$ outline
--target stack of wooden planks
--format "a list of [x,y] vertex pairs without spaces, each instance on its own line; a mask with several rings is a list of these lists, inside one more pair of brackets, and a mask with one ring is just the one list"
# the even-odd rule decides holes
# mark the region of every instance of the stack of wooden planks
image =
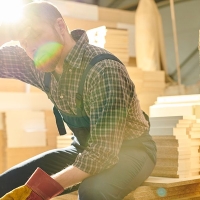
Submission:
[[0,91],[3,92],[25,92],[25,90],[26,84],[24,82],[14,79],[9,79],[1,78],[0,81]]
[[66,124],[65,125],[64,123],[67,134],[63,135],[58,135],[56,138],[56,147],[59,148],[63,148],[71,145],[72,141],[73,134],[72,132]]
[[153,71],[155,72],[149,71],[145,71],[136,67],[132,66],[126,66],[126,68],[128,72],[130,77],[135,85],[135,89],[137,93],[138,98],[140,102],[141,107],[148,115],[149,113],[149,107],[155,104],[155,102],[160,95],[161,97],[163,93],[166,85],[165,82],[165,72],[163,71]]
[[127,29],[111,28],[110,28],[103,26],[100,27],[88,30],[87,33],[89,39],[89,43],[100,47],[104,48],[112,53],[116,56],[126,65],[128,64],[129,60],[129,38],[128,31]]
[[57,136],[57,141],[56,139],[57,143],[57,148],[63,148],[71,145],[72,141],[72,135],[68,133],[68,134],[60,136]]
[[46,133],[45,118],[44,111],[19,110],[12,110],[10,111],[6,111],[5,114],[6,133],[7,137],[7,146],[8,148],[19,147],[27,147],[46,146]]
[[52,149],[56,148],[57,144],[57,141],[56,140],[58,135],[59,135],[56,123],[54,113],[53,115],[53,111],[49,110],[44,110],[45,117],[46,133],[46,146],[50,147]]
[[198,119],[200,116],[200,95],[198,94],[190,94],[192,95],[188,95],[168,96],[163,96],[158,97],[154,104],[155,105],[150,106],[149,111],[150,116],[152,117],[156,117],[175,116],[188,116],[195,115]]
[[200,134],[197,132],[200,125],[199,120],[197,120],[195,116],[174,116],[170,117],[150,117],[151,128],[150,129],[150,133],[153,137],[153,138],[156,143],[158,152],[157,153],[157,158],[158,158],[156,166],[153,171],[152,176],[165,177],[184,178],[199,175],[200,167],[200,162],[199,158],[200,158],[199,152],[200,140]]
[[[51,149],[55,149],[57,144],[56,142],[56,138],[58,134],[57,127],[56,128],[55,118],[52,111],[48,110],[43,111],[45,118],[45,125],[46,129],[43,135],[41,131],[41,138],[39,131],[36,138],[29,135],[34,132],[26,133],[28,138],[33,137],[27,141],[20,139],[22,143],[19,144],[18,138],[23,130],[20,128],[30,128],[36,124],[29,120],[30,124],[26,123],[22,124],[19,124],[15,117],[15,123],[11,123],[9,121],[11,118],[11,116],[15,116],[16,118],[16,113],[18,113],[18,118],[23,119],[21,113],[27,113],[27,111],[20,110],[22,111],[15,111],[13,115],[13,111],[9,111],[9,117],[7,116],[8,112],[1,112],[0,124],[2,124],[2,121],[5,121],[6,126],[1,127],[0,134],[0,173],[13,166],[27,159],[39,154],[43,152]],[[29,117],[33,117],[34,120],[34,115],[32,116],[33,111],[29,112],[28,111]],[[19,125],[15,127],[16,123]],[[41,143],[40,139],[44,141]],[[40,111],[39,113],[40,115],[42,111]],[[28,122],[25,119],[24,122]],[[28,124],[30,126],[24,126]],[[35,114],[36,110],[34,113]],[[38,114],[38,110],[37,113]]]
[[5,125],[3,120],[4,116],[3,118],[3,113],[0,113],[0,173],[3,172],[4,168],[5,170],[5,152],[6,138],[5,129]]
[[158,149],[158,161],[152,175],[156,176],[167,177],[194,177],[200,174],[200,157],[199,153],[200,139],[200,94],[194,94],[192,95],[170,96],[158,97],[157,100],[153,106],[150,106],[150,112],[151,126],[150,133],[153,137],[157,145]]

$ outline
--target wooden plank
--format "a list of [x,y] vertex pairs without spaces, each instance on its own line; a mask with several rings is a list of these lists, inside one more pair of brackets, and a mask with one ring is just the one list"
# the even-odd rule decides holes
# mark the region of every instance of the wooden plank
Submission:
[[70,134],[66,134],[68,135],[58,136],[57,137],[57,148],[61,148],[66,147],[71,145],[72,141],[71,137],[73,136]]
[[164,83],[165,81],[165,72],[163,71],[144,71],[144,80],[147,81],[151,81],[155,82],[153,81],[158,81],[159,83],[159,81]]
[[49,150],[53,148],[47,147],[26,147],[24,148],[6,148],[6,169],[8,169],[13,166],[30,158],[44,152]]
[[14,111],[7,111],[6,113],[6,117],[5,121],[6,125],[7,143],[7,147],[22,147],[41,146],[46,146],[46,132],[45,119],[44,112],[40,111],[22,110],[18,110]]
[[83,3],[75,2],[71,1],[53,0],[48,0],[56,6],[63,16],[67,16],[77,18],[83,19],[87,19],[97,21],[98,19],[98,7],[95,5]]
[[[136,57],[135,48],[135,25],[124,23],[117,23],[117,28],[126,29],[128,30],[128,35],[129,45],[128,43],[129,47],[129,55],[130,57],[134,57],[134,58]],[[135,61],[133,66],[136,66],[136,62]]]
[[156,105],[150,106],[150,117],[156,117],[173,116],[190,116],[194,114],[194,111],[193,106],[185,104],[166,104],[164,105]]
[[12,79],[0,78],[0,92],[25,92],[25,83],[21,81],[14,79]]
[[118,9],[106,8],[102,7],[98,7],[99,15],[99,20],[115,22],[121,23],[134,24],[135,24],[135,12],[122,10]]
[[45,115],[45,119],[46,131],[46,136],[47,146],[51,147],[52,148],[56,148],[57,146],[57,144],[56,139],[59,134],[58,131],[55,119],[55,117],[52,110],[50,111],[46,110],[45,112],[44,110]]
[[170,104],[174,103],[172,104],[183,103],[189,103],[196,104],[200,103],[200,95],[198,94],[195,94],[191,95],[182,95],[172,96],[168,96],[158,97],[157,100],[157,104],[166,104],[170,103]]
[[70,30],[78,29],[82,29],[87,31],[88,30],[102,26],[104,26],[112,28],[117,28],[117,23],[115,22],[104,21],[102,20],[96,21],[90,20],[78,19],[69,17],[65,17],[64,15],[64,19],[67,25]]
[[178,123],[179,119],[181,119],[184,117],[180,116],[177,116],[173,117],[150,117],[151,128],[152,127],[167,128],[171,128],[175,127]]
[[140,69],[136,67],[132,67],[126,66],[126,68],[128,72],[130,77],[133,81],[134,83],[134,80],[139,79],[140,80],[141,78],[143,82],[144,76],[144,72]]
[[34,93],[8,92],[0,92],[0,96],[1,102],[0,107],[0,111],[16,110],[20,109],[24,109],[43,110],[52,110],[53,105],[45,93]]

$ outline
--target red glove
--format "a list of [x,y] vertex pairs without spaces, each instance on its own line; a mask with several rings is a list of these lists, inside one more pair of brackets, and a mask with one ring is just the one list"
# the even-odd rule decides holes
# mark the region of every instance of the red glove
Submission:
[[25,185],[19,187],[15,189],[3,196],[0,200],[48,200],[56,196],[64,191],[64,188],[47,174],[41,169],[39,168],[38,167],[35,171],[25,184]]
[[27,199],[28,200],[38,200],[42,199],[47,200],[52,198],[56,196],[64,191],[64,188],[57,182],[53,179],[47,174],[42,170],[39,168],[38,167],[26,183],[25,185],[29,187],[32,191],[30,195]]

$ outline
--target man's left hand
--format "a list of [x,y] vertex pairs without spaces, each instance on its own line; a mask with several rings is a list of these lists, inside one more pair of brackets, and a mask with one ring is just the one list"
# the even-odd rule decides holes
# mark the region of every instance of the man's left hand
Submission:
[[58,182],[57,182],[42,170],[43,169],[37,168],[30,178],[29,179],[25,184],[25,185],[19,187],[4,195],[0,200],[48,200],[56,196],[65,190],[64,189]]

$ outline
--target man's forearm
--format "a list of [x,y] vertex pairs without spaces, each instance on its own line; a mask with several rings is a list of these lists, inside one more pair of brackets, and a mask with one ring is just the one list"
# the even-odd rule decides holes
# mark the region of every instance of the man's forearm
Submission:
[[59,183],[62,187],[66,189],[67,188],[77,184],[81,182],[86,178],[90,176],[88,173],[84,172],[76,167],[72,166],[70,166],[65,169],[61,171],[56,174],[52,175],[51,177]]

